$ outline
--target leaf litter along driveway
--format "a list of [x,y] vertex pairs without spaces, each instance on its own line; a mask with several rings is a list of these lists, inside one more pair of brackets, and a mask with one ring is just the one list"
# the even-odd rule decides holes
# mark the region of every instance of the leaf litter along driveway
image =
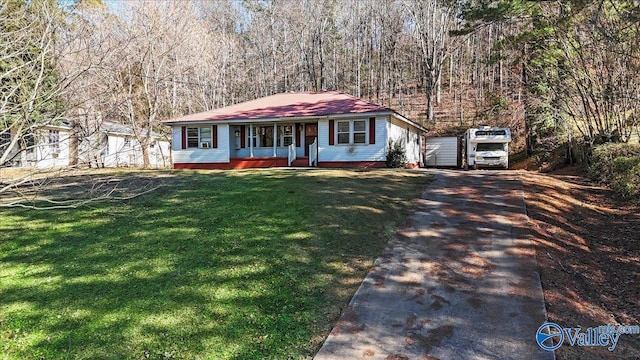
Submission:
[[432,170],[436,178],[425,190],[412,215],[390,243],[365,279],[317,355],[314,359],[479,359],[512,358],[553,359],[553,353],[541,350],[535,342],[536,330],[546,320],[540,280],[536,268],[535,253],[527,234],[528,227],[521,180],[518,171],[484,171],[472,172]]
[[[640,239],[640,204],[618,200],[610,190],[587,180],[584,169],[577,167],[569,167],[550,174],[528,173],[523,178],[532,241],[535,246],[549,320],[564,327],[595,327],[608,324],[629,326],[640,325]],[[555,351],[558,359],[580,359],[584,360],[609,358],[624,359],[640,359],[640,335],[623,334],[612,353],[605,347],[597,346],[582,347],[565,344]]]

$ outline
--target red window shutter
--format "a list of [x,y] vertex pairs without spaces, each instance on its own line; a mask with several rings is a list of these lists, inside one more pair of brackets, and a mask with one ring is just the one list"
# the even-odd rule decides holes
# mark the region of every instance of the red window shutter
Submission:
[[181,147],[182,149],[186,149],[187,147],[187,135],[186,126],[182,126],[181,128],[182,142]]
[[329,126],[328,124],[329,130],[328,128],[329,145],[334,145],[335,141],[335,137],[334,132],[335,131],[334,126],[334,120],[329,120]]
[[296,123],[294,128],[295,136],[296,147],[301,147],[301,143],[300,128],[300,123]]
[[241,131],[240,138],[241,148],[245,148],[245,143],[246,127],[245,125],[241,125]]
[[375,135],[376,124],[375,117],[371,117],[369,120],[369,144],[375,144],[375,140],[376,134]]
[[218,138],[217,125],[212,125],[212,142],[213,142],[212,146],[213,148],[217,148],[218,146]]

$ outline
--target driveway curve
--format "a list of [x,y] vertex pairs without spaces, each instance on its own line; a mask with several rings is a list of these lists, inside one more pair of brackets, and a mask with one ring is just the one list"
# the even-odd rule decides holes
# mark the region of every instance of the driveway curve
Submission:
[[554,359],[554,354],[540,349],[535,340],[536,331],[546,318],[541,286],[535,262],[535,253],[528,237],[528,224],[519,172],[513,171],[477,171],[429,170],[435,177],[423,193],[407,223],[398,231],[363,282],[314,359],[318,360],[335,359]]

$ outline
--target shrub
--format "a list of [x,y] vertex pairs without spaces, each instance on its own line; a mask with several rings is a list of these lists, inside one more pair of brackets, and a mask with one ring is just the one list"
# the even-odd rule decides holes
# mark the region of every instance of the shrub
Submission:
[[640,197],[640,144],[630,144],[610,143],[597,146],[593,150],[589,167],[590,176],[594,179],[610,186],[619,195],[627,199]]
[[640,156],[634,156],[629,158],[623,157],[615,158],[613,162],[613,173],[611,183],[611,188],[622,197],[626,199],[632,199],[636,198],[640,199]]
[[387,149],[386,159],[386,163],[387,167],[394,168],[402,168],[407,164],[407,160],[406,156],[405,151],[404,141],[401,139],[397,141],[390,140]]
[[640,156],[640,145],[636,144],[611,143],[596,146],[593,150],[588,169],[591,177],[595,180],[605,183],[610,183],[613,175],[613,163],[616,158],[629,158],[635,156]]

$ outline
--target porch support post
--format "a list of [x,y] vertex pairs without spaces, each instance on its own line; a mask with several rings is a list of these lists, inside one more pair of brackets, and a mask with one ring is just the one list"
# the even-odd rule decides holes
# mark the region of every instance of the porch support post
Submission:
[[279,135],[277,133],[277,123],[274,123],[273,132],[273,157],[277,157],[277,147],[278,137]]
[[250,124],[249,127],[249,139],[250,157],[252,158],[254,157],[253,148],[253,141],[254,137],[253,132],[253,124]]

